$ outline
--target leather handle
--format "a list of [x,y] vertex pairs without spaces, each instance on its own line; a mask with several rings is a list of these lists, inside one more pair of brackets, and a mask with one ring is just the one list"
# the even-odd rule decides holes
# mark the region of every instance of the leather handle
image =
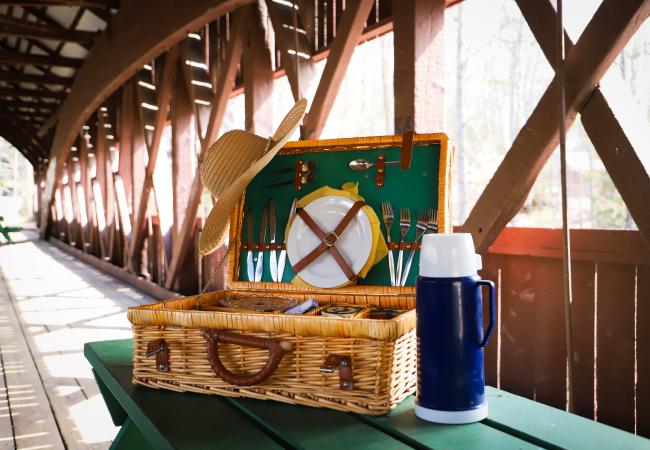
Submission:
[[[243,335],[218,330],[204,329],[202,333],[207,342],[206,349],[208,359],[215,374],[228,383],[239,386],[252,386],[263,382],[269,378],[278,367],[286,351],[292,350],[293,345],[289,342]],[[252,374],[237,374],[230,371],[224,366],[219,357],[219,342],[251,347],[261,349],[267,349],[269,352],[269,358],[264,366],[259,372]]]

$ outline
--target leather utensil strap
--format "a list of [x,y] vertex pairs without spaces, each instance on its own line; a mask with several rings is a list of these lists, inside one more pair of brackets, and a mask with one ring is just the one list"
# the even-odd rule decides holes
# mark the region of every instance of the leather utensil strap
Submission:
[[327,251],[331,254],[341,269],[349,280],[353,279],[357,276],[334,245],[359,211],[366,203],[362,201],[356,201],[337,226],[334,231],[326,234],[303,208],[297,209],[296,212],[310,229],[322,241],[319,245],[301,260],[293,266],[294,271],[298,273],[310,264],[314,262],[320,255]]
[[414,139],[415,135],[415,131],[405,131],[402,136],[402,143],[400,163],[402,170],[407,170],[410,168],[412,157]]

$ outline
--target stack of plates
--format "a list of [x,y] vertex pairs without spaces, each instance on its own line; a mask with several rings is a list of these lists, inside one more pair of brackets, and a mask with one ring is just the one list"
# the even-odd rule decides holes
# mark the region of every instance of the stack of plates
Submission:
[[[372,248],[372,228],[367,214],[362,207],[334,245],[356,275],[368,262]],[[333,231],[355,202],[342,196],[326,196],[317,199],[308,204],[304,209],[326,234]],[[349,281],[332,255],[326,251],[298,274],[302,280],[315,287],[330,288],[341,286]],[[296,264],[317,247],[322,242],[297,214],[290,227],[287,239],[287,255],[292,265]]]

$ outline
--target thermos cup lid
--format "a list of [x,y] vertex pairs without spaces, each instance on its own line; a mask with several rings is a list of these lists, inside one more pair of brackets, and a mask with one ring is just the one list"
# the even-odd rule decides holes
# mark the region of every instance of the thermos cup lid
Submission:
[[476,275],[478,270],[482,268],[481,256],[475,253],[475,249],[471,234],[467,233],[449,233],[447,234],[424,234],[422,244],[420,258],[420,266],[419,275],[424,277],[445,278],[471,276]]

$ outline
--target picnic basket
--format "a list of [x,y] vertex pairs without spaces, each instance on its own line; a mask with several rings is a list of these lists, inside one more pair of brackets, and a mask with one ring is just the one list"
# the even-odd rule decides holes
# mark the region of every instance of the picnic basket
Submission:
[[[256,207],[266,200],[269,169],[311,158],[318,160],[319,182],[296,194],[293,186],[272,191],[279,210],[287,208],[293,197],[303,195],[323,184],[337,185],[354,177],[367,203],[377,210],[380,201],[387,198],[398,205],[402,202],[413,208],[437,208],[439,232],[450,232],[449,182],[450,162],[446,134],[410,135],[412,166],[410,174],[398,169],[386,171],[380,187],[374,172],[354,174],[338,169],[345,162],[357,157],[404,159],[403,136],[390,136],[295,142],[288,143],[250,185],[231,215],[227,264],[228,289],[129,308],[128,315],[134,332],[133,382],[141,385],[177,391],[263,399],[375,415],[385,414],[415,391],[416,377],[415,292],[416,262],[404,288],[389,286],[385,260],[373,268],[366,278],[355,285],[329,289],[313,288],[286,282],[244,281],[244,253],[249,248],[270,249],[266,244],[242,242],[244,203],[250,201]],[[204,310],[224,298],[238,295],[286,297],[302,300],[314,298],[322,305],[343,303],[405,310],[403,314],[388,320],[230,311]],[[391,244],[388,248],[418,248],[417,244]],[[287,259],[288,273],[293,274]]]

